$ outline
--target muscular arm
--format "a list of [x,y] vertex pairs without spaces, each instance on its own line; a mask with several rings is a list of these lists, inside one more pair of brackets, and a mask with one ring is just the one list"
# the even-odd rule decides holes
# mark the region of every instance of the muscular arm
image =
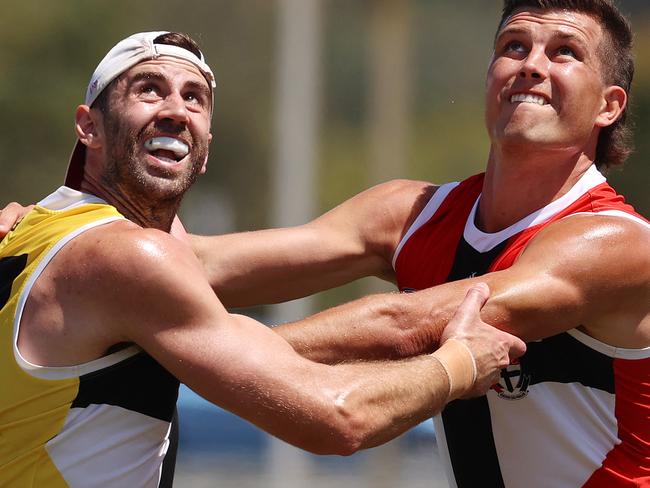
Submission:
[[[449,347],[443,346],[440,353],[395,362],[346,364],[330,366],[309,361],[299,355],[280,337],[264,326],[246,317],[230,314],[222,306],[207,283],[200,264],[187,248],[169,236],[157,231],[132,229],[104,234],[98,229],[88,232],[75,240],[54,259],[50,272],[65,276],[50,275],[64,320],[62,327],[68,334],[66,341],[79,341],[75,349],[103,350],[108,343],[133,342],[142,347],[181,381],[210,401],[227,409],[288,442],[313,452],[346,454],[384,442],[440,410],[448,400],[467,392],[473,380],[455,381],[463,376],[449,359]],[[479,380],[489,377],[508,361],[508,352],[512,346],[515,356],[523,351],[516,339],[488,326],[479,326],[491,339],[483,342],[498,353],[486,362],[479,357]],[[468,322],[475,325],[481,298],[480,294],[471,298],[475,303],[456,325],[456,338],[473,347],[461,331],[469,329]],[[75,324],[85,316],[84,330],[67,330],[69,316]],[[131,225],[118,222],[111,227]],[[455,386],[450,393],[450,376]]]
[[[429,351],[435,346],[443,328],[469,287],[480,280],[488,284],[493,293],[481,313],[486,322],[515,334],[528,341],[550,336],[569,329],[579,327],[594,338],[617,347],[636,348],[650,346],[650,231],[640,224],[616,217],[594,216],[575,216],[552,224],[535,238],[511,268],[471,279],[457,281],[414,293],[379,295],[364,298],[365,307],[349,306],[321,313],[302,323],[286,324],[274,329],[299,351],[315,361],[334,362],[342,358],[363,357],[400,357]],[[397,321],[396,316],[407,317],[403,322]]]
[[194,251],[204,266],[210,283],[225,306],[243,306],[284,301],[308,295],[346,283],[365,276],[375,276],[392,281],[394,277],[391,264],[392,254],[407,227],[435,191],[436,187],[427,183],[403,180],[395,180],[372,188],[357,195],[308,224],[295,227],[217,236],[191,236]]

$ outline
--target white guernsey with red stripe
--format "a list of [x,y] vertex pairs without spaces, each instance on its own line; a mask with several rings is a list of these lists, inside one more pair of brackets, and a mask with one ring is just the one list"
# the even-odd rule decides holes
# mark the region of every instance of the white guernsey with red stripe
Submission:
[[[483,398],[453,401],[435,421],[440,450],[448,468],[451,487],[500,487],[553,488],[568,487],[611,488],[650,486],[650,349],[621,349],[604,344],[574,329],[527,345],[529,350],[519,361],[502,372],[500,383]],[[508,228],[494,234],[485,234],[475,227],[475,215],[484,175],[478,175],[462,182],[445,185],[440,188],[405,235],[395,253],[394,264],[400,290],[411,291],[510,267],[539,230],[550,223],[580,213],[620,216],[650,227],[650,223],[634,211],[606,182],[604,178],[593,166],[567,194]]]

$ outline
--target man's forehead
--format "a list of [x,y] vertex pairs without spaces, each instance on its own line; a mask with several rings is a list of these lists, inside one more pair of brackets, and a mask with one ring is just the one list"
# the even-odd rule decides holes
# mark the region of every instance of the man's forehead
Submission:
[[591,41],[599,41],[602,33],[602,29],[600,23],[591,15],[580,11],[564,9],[546,9],[521,7],[517,9],[508,17],[504,21],[497,35],[506,30],[517,28],[523,28],[537,26],[571,35],[573,34]]

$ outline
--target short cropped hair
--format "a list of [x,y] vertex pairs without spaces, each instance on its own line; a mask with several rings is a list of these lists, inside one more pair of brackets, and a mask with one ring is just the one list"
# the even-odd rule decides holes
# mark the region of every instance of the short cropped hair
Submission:
[[[599,48],[599,53],[603,82],[609,85],[616,85],[624,89],[629,99],[634,71],[634,60],[632,52],[633,35],[629,22],[621,13],[612,0],[504,0],[503,10],[497,33],[501,30],[507,20],[515,10],[525,7],[547,10],[567,10],[580,12],[591,16],[600,24],[604,34],[604,41]],[[600,131],[596,153],[596,165],[600,170],[622,165],[633,151],[632,130],[628,123],[627,106],[617,121]]]

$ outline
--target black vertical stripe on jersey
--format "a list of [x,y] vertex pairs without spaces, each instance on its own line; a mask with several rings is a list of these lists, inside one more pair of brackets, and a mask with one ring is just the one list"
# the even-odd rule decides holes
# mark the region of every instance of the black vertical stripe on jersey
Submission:
[[[504,487],[494,440],[488,403],[486,396],[470,400],[457,400],[447,405],[441,416],[445,430],[445,435],[454,474],[458,488],[482,487],[499,488]],[[484,253],[478,252],[462,237],[456,251],[453,265],[447,280],[448,282],[485,274],[493,262],[505,248],[507,241],[502,242],[494,248]]]
[[162,465],[160,482],[157,488],[172,488],[173,484],[178,447],[179,435],[179,427],[178,410],[175,409],[172,420],[169,438],[170,443]]
[[0,259],[0,310],[4,307],[10,298],[11,290],[14,281],[24,269],[27,263],[28,255],[24,253],[23,255],[6,257]]
[[482,254],[476,250],[462,237],[457,248],[452,268],[447,278],[447,282],[468,278],[474,276],[479,276],[486,273],[492,263],[499,255],[503,250],[506,245],[507,241],[502,242],[494,248]]
[[566,383],[579,383],[587,387],[615,394],[615,384],[613,358],[600,353],[588,347],[567,333],[562,333],[537,342],[527,343],[527,353],[520,359],[522,373],[530,376],[529,386],[545,382]]
[[500,468],[491,428],[491,421],[487,397],[483,396],[469,400],[457,400],[448,404],[442,414],[446,440],[455,480],[458,488],[473,488],[477,487],[504,488],[504,483]]
[[178,395],[179,381],[146,353],[142,352],[109,367],[81,376],[78,393],[71,407],[85,408],[91,404],[104,404],[117,406],[168,422],[172,420]]

